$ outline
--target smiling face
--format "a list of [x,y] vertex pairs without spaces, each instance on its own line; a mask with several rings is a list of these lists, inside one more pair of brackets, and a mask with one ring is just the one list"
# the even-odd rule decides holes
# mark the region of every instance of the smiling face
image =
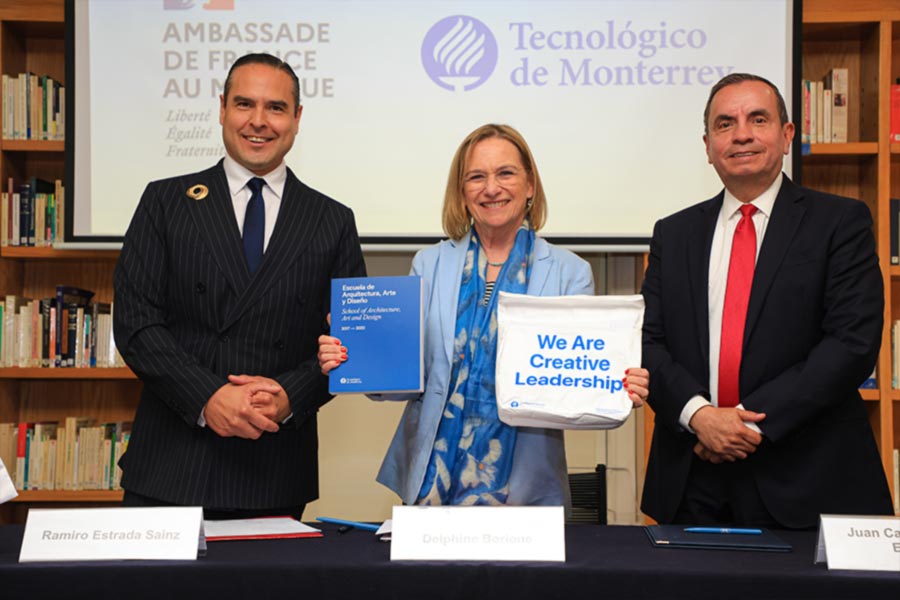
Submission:
[[220,120],[223,130],[223,140],[227,153],[236,161],[257,175],[265,175],[278,166],[291,148],[298,130],[302,106],[294,109],[293,83],[289,75],[269,65],[251,63],[239,67],[232,72],[232,80],[228,98],[221,96]]
[[773,89],[761,81],[745,81],[722,88],[713,98],[709,109],[708,133],[703,137],[709,162],[715,169],[727,189],[743,202],[749,202],[757,197],[770,186],[782,169],[783,157],[788,153],[794,133],[793,123],[780,123],[777,97]]
[[526,201],[535,194],[531,176],[525,169],[519,151],[514,144],[500,137],[485,138],[473,146],[468,153],[462,178],[465,206],[472,216],[475,229],[481,237],[515,236],[515,232],[522,223],[526,214]]

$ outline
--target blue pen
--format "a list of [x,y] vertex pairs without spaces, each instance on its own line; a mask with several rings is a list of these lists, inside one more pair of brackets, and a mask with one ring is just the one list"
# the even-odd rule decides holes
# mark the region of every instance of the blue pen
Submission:
[[340,525],[374,532],[380,528],[380,525],[333,518],[323,517],[316,517],[315,520],[322,522]]
[[762,529],[752,528],[729,528],[707,527],[688,527],[683,530],[688,533],[713,534],[727,534],[750,535],[762,535]]

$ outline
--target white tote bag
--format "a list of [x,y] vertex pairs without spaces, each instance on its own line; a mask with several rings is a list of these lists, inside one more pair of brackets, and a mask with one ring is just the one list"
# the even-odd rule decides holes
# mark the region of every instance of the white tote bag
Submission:
[[540,297],[500,292],[498,303],[498,343],[496,373],[496,395],[499,418],[508,425],[566,429],[608,429],[620,426],[631,412],[632,403],[624,389],[623,380],[627,368],[640,366],[644,303],[642,295],[620,296],[576,296]]

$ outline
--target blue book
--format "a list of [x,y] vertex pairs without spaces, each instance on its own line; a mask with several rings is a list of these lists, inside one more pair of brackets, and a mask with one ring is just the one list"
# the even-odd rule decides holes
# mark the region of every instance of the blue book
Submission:
[[423,290],[421,277],[415,276],[391,276],[333,279],[331,291],[331,335],[339,339],[348,350],[348,360],[330,373],[329,390],[333,394],[348,393],[419,392],[423,390],[424,369],[423,364]]

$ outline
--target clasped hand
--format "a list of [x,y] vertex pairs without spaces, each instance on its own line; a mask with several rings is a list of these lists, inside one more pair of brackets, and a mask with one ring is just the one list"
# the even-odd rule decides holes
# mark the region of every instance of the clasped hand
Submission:
[[765,419],[765,413],[758,413],[738,408],[726,408],[709,406],[700,409],[691,417],[690,425],[697,435],[698,441],[694,448],[694,452],[700,459],[716,464],[745,459],[754,452],[762,441],[762,435],[749,427],[745,423],[759,423]]
[[239,437],[247,439],[257,439],[265,432],[278,432],[279,425],[290,413],[290,406],[286,392],[275,380],[260,376],[238,375],[229,375],[229,382],[218,389],[208,401],[204,409],[204,417],[208,426],[219,435],[223,437]]

